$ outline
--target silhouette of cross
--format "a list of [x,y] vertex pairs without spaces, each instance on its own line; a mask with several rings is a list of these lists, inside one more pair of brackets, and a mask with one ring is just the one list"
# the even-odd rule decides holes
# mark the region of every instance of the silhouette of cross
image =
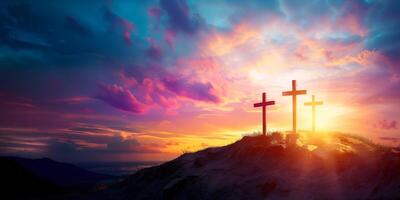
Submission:
[[262,93],[262,102],[256,103],[255,102],[254,107],[262,107],[263,123],[263,134],[265,137],[267,128],[266,125],[266,107],[270,105],[274,105],[275,103],[275,101],[267,101],[266,98],[266,93],[264,93],[266,92]]
[[307,102],[303,104],[306,106],[312,106],[312,132],[315,133],[315,128],[316,124],[315,120],[316,112],[316,106],[321,105],[324,103],[321,101],[315,101],[315,97],[316,96],[312,95],[312,100],[311,102]]
[[292,96],[292,113],[293,129],[293,133],[296,133],[297,129],[296,125],[296,121],[297,115],[296,116],[297,106],[297,95],[303,95],[307,94],[307,91],[305,90],[296,90],[296,80],[292,80],[292,89],[293,90],[289,91],[282,92],[283,97],[284,96]]

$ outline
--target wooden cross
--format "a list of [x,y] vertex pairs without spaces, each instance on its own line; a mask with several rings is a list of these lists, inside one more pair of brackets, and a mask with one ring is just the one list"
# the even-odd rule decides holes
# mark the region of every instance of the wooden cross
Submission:
[[296,116],[297,106],[297,95],[303,95],[307,94],[307,91],[305,90],[296,90],[296,80],[292,80],[292,89],[293,90],[289,91],[282,92],[283,97],[284,96],[292,96],[292,109],[293,109],[292,113],[293,129],[293,133],[296,133],[297,128],[296,126],[296,122],[297,114]]
[[256,103],[255,102],[254,107],[262,107],[263,123],[263,134],[265,137],[267,128],[266,125],[266,107],[270,105],[274,105],[275,103],[275,101],[266,101],[266,93],[264,93],[266,92],[262,93],[262,102]]
[[316,96],[312,95],[312,100],[311,102],[307,102],[303,104],[306,106],[312,106],[312,132],[315,133],[315,125],[316,123],[315,124],[316,119],[315,121],[316,111],[316,106],[321,105],[324,103],[321,101],[315,101],[315,97]]

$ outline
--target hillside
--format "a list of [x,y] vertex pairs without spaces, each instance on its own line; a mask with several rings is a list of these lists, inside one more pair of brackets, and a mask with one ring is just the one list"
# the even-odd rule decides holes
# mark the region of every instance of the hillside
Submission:
[[32,159],[17,157],[0,157],[1,188],[4,190],[3,195],[9,199],[42,199],[46,198],[51,199],[69,194],[86,192],[92,189],[97,184],[102,181],[117,178],[113,176],[100,174],[88,171],[71,164],[58,162],[47,158],[39,159]]
[[24,199],[28,197],[33,197],[47,195],[51,195],[58,194],[64,192],[61,188],[54,184],[50,182],[35,175],[27,169],[22,166],[12,159],[7,157],[0,157],[0,171],[1,179],[2,196],[8,199]]
[[31,159],[16,157],[8,157],[8,159],[12,160],[31,172],[33,174],[41,178],[59,186],[64,187],[73,187],[71,188],[83,187],[84,188],[89,187],[102,180],[112,179],[115,178],[114,176],[101,174],[89,171],[82,168],[76,166],[72,164],[59,162],[52,160],[48,158],[35,159]]
[[158,166],[143,169],[114,186],[91,197],[98,199],[267,199],[400,199],[400,154],[389,148],[376,145],[362,138],[347,135],[335,134],[322,137],[309,137],[303,136],[297,145],[287,145],[278,133],[272,136],[247,136],[232,144],[222,147],[210,148],[193,153],[187,153],[176,159]]

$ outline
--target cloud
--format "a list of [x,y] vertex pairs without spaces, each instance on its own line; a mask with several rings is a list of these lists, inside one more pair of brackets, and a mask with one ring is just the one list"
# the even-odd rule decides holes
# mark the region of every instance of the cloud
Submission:
[[393,120],[393,121],[382,120],[378,122],[375,126],[380,129],[387,130],[397,129],[397,121]]
[[123,87],[116,85],[102,85],[101,88],[102,92],[95,97],[110,105],[116,108],[126,111],[134,113],[144,113],[146,110],[145,106],[137,100],[137,98],[128,90],[123,88]]
[[91,100],[91,98],[90,97],[80,96],[72,96],[74,97],[69,97],[57,99],[52,102],[58,103],[61,102],[59,103],[72,104],[79,104],[87,102]]
[[163,58],[163,51],[162,47],[158,44],[157,43],[154,39],[149,39],[150,46],[147,50],[147,55],[154,60],[159,60]]
[[397,11],[400,6],[400,1],[374,1],[369,5],[368,14],[367,12],[365,20],[372,29],[366,41],[367,48],[371,49],[378,50],[390,59],[393,60],[399,61],[398,53],[400,50],[400,44],[398,39],[400,36],[399,28],[400,30],[400,21],[398,20],[400,17],[400,13]]
[[174,46],[174,41],[176,37],[176,32],[174,30],[168,29],[164,32],[164,39],[167,43],[170,48],[173,48]]
[[153,8],[149,8],[148,11],[148,15],[157,19],[159,19],[161,16],[161,9],[157,7],[151,7]]
[[111,30],[118,29],[122,30],[122,36],[124,40],[127,44],[131,44],[131,34],[135,29],[133,23],[121,17],[110,10],[110,8],[106,7],[104,9],[104,18],[110,22],[111,23],[111,27],[110,25]]
[[32,109],[36,108],[31,99],[24,98],[3,94],[0,93],[0,107],[12,108],[16,110],[19,109]]
[[132,137],[129,137],[125,138],[120,135],[115,135],[111,141],[107,144],[107,152],[120,154],[118,153],[160,153],[160,150],[152,148],[150,147],[154,146],[155,145],[150,146],[144,146],[140,144],[137,140]]
[[393,142],[400,142],[400,138],[398,137],[380,137],[381,141],[382,140]]
[[[168,109],[177,108],[179,100],[192,100],[213,103],[218,103],[222,102],[220,95],[211,82],[200,82],[190,76],[183,73],[176,73],[174,74],[162,68],[154,66],[149,66],[146,68],[141,68],[141,73],[135,73],[138,68],[133,68],[132,71],[127,72],[125,71],[120,73],[119,75],[122,85],[127,85],[137,95],[137,100],[143,104],[148,105],[156,104]],[[203,62],[195,62],[198,64],[202,64]],[[210,62],[204,62],[207,66]]]
[[78,20],[74,17],[72,16],[68,16],[65,18],[68,26],[69,26],[78,33],[82,36],[86,37],[91,36],[92,36],[93,33],[92,32],[89,28],[85,26]]
[[109,132],[109,130],[102,128],[97,127],[83,126],[80,126],[76,127],[70,128],[71,131],[86,132],[89,133],[93,133],[97,134],[101,133],[105,133]]
[[208,102],[218,103],[222,100],[217,96],[217,93],[212,84],[208,82],[206,83],[195,82],[191,82],[184,78],[182,78],[171,76],[167,76],[162,80],[165,86],[171,91],[180,96],[186,97],[191,99],[203,101]]
[[367,99],[372,103],[379,104],[388,104],[395,103],[399,102],[400,98],[400,93],[398,89],[400,87],[400,83],[394,84],[387,83],[387,84],[381,86],[380,90],[379,91],[377,87],[376,93],[375,93]]
[[57,160],[73,162],[80,161],[107,160],[118,160],[118,156],[123,155],[129,155],[130,159],[135,159],[138,154],[151,154],[162,153],[163,146],[157,143],[142,144],[133,135],[123,135],[117,132],[111,133],[110,129],[100,128],[77,127],[65,132],[51,132],[37,131],[28,129],[22,130],[13,130],[11,129],[6,131],[0,130],[0,143],[1,155],[11,155],[35,157],[49,157]]
[[5,45],[11,48],[16,49],[30,49],[47,50],[49,46],[45,38],[41,37],[39,27],[41,27],[40,21],[44,19],[36,14],[32,11],[30,4],[17,4],[15,5],[7,5],[5,14],[0,12],[0,26],[1,24],[0,33],[0,45]]
[[48,147],[46,154],[50,155],[50,157],[58,158],[62,156],[62,160],[79,160],[90,159],[90,157],[94,157],[96,159],[101,159],[102,156],[109,157],[113,155],[124,154],[152,153],[161,153],[160,149],[153,145],[144,145],[140,144],[138,140],[132,137],[124,137],[120,134],[116,134],[111,137],[103,147],[87,147],[70,140],[63,141],[61,140],[53,140],[49,142]]
[[122,152],[135,152],[137,151],[137,147],[140,145],[138,141],[134,139],[125,139],[121,137],[114,137],[112,141],[110,141],[107,145],[107,150],[117,153]]
[[193,34],[197,32],[201,27],[203,22],[202,21],[203,19],[197,14],[192,14],[185,0],[161,0],[160,3],[160,7],[164,10],[165,10],[168,16],[169,22],[170,27],[175,30],[183,32],[189,34]]

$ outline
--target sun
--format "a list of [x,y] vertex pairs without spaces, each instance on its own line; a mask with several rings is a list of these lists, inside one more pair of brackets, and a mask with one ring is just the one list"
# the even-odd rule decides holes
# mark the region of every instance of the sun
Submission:
[[[351,112],[351,108],[334,105],[330,105],[327,103],[322,106],[319,107],[316,112],[317,117],[316,118],[316,128],[317,130],[326,131],[337,130],[342,123],[343,119],[347,114]],[[311,116],[308,117],[308,119],[311,120]]]

